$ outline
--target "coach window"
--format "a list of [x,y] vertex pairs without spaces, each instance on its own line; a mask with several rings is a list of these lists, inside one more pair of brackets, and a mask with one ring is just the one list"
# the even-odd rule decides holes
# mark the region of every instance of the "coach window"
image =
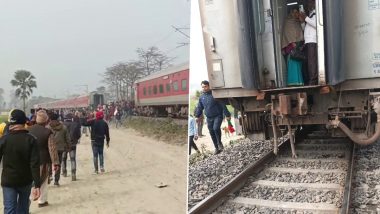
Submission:
[[159,86],[159,90],[160,94],[163,93],[164,93],[164,88],[163,84],[160,84]]
[[174,91],[178,91],[178,83],[179,82],[175,81],[173,83],[173,89]]
[[146,88],[144,86],[143,90],[143,94],[145,97],[146,93]]
[[187,80],[185,79],[183,79],[181,83],[182,89],[182,91],[185,91],[187,88]]
[[148,93],[150,96],[152,93],[152,86],[149,86]]
[[155,85],[153,89],[153,93],[156,94],[157,94],[157,85]]
[[170,92],[171,87],[169,83],[167,83],[166,86],[166,92]]

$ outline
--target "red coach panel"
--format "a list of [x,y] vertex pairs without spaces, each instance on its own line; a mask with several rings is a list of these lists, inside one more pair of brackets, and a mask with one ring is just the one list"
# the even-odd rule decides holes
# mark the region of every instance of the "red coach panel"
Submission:
[[189,83],[189,64],[185,63],[180,65],[171,67],[162,71],[158,72],[143,78],[137,81],[135,87],[136,92],[135,95],[135,101],[137,106],[154,105],[188,105]]

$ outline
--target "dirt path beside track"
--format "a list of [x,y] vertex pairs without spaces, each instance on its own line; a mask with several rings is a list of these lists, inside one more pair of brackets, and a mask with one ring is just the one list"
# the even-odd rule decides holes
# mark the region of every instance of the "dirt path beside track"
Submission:
[[[153,139],[143,137],[136,132],[130,129],[111,129],[111,137],[110,148],[105,148],[105,165],[106,173],[97,175],[92,174],[93,170],[92,153],[89,137],[83,136],[80,143],[77,148],[77,175],[78,181],[72,182],[70,175],[66,178],[61,178],[60,187],[49,186],[49,193],[48,200],[50,205],[39,209],[36,201],[31,204],[31,213],[35,214],[42,213],[110,213],[186,213],[187,150],[186,146],[170,145],[163,142],[157,142]],[[169,186],[160,189],[155,186],[161,183]],[[68,170],[70,173],[70,164]],[[1,202],[1,209],[3,209]],[[2,199],[2,193],[0,197]]]

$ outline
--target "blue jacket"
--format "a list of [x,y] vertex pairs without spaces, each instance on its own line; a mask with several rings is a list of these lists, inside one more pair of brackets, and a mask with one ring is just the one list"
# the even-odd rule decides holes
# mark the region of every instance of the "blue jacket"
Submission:
[[205,114],[207,118],[211,118],[219,116],[223,117],[223,113],[226,117],[230,117],[231,115],[227,108],[226,109],[226,105],[215,100],[212,95],[211,91],[202,94],[199,99],[198,105],[196,109],[196,117],[200,117],[203,111],[204,110],[205,110]]
[[188,123],[189,123],[188,126],[188,136],[197,136],[197,131],[196,122],[194,118],[192,117],[190,117]]

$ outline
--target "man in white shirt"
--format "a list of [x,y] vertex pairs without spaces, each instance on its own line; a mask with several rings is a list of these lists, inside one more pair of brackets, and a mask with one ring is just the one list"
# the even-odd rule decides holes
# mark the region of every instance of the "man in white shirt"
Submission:
[[308,69],[309,79],[308,85],[317,85],[318,83],[318,65],[317,42],[317,38],[316,23],[317,23],[315,7],[315,0],[309,0],[308,2],[309,16],[307,16],[303,13],[300,14],[300,20],[305,22],[306,24],[304,32],[304,37],[307,50],[308,65]]

